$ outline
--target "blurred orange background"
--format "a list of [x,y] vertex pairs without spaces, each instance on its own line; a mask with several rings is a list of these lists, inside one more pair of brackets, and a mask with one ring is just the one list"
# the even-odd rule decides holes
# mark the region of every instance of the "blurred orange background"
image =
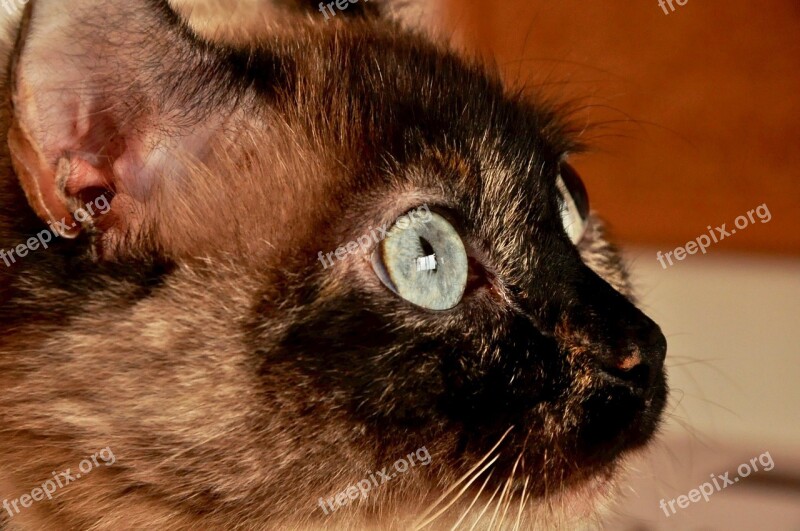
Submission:
[[525,84],[562,99],[581,101],[575,119],[590,126],[583,136],[593,150],[574,160],[588,187],[593,206],[609,221],[618,240],[670,250],[725,222],[729,231],[736,217],[765,203],[773,218],[767,223],[756,222],[716,245],[715,250],[738,250],[800,255],[800,145],[800,4],[795,0],[775,0],[767,3],[738,0],[714,2],[692,0],[666,15],[656,0],[642,2],[561,0],[557,2],[449,0],[444,19],[459,46],[496,61],[510,84]]

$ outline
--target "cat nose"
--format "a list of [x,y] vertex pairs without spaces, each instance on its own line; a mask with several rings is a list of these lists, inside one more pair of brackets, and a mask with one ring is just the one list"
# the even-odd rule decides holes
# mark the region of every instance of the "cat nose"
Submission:
[[642,314],[635,322],[628,324],[621,335],[621,340],[616,346],[608,349],[604,353],[597,357],[599,376],[611,384],[625,386],[637,393],[644,393],[653,387],[662,371],[667,349],[667,342],[659,326]]

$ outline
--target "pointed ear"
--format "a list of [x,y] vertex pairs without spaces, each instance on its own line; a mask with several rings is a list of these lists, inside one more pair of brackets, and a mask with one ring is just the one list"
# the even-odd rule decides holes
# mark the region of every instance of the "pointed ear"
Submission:
[[438,33],[441,29],[441,19],[445,9],[444,0],[377,0],[380,4],[384,16],[396,21],[403,27],[421,31],[433,35]]
[[185,17],[199,33],[212,39],[236,45],[246,43],[248,39],[279,33],[289,27],[296,26],[301,16],[303,25],[310,21],[323,24],[333,21],[357,20],[363,18],[382,18],[394,21],[405,27],[435,33],[439,26],[440,18],[444,10],[444,0],[242,0],[171,0],[171,4]]
[[13,113],[8,139],[12,163],[33,211],[45,222],[68,221],[60,229],[64,237],[76,237],[86,226],[74,221],[73,212],[101,194],[111,199],[111,213],[93,226],[122,235],[136,230],[160,179],[179,177],[184,170],[177,153],[199,158],[208,138],[214,98],[213,64],[204,63],[202,46],[169,8],[165,0],[109,0],[102,2],[87,0],[32,0],[25,10],[11,71]]

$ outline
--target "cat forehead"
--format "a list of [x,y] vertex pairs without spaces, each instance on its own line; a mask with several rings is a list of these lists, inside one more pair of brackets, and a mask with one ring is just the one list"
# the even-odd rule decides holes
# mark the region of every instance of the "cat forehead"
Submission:
[[256,258],[273,249],[291,248],[301,242],[314,242],[326,230],[336,238],[345,237],[344,231],[377,220],[404,202],[411,208],[423,203],[445,204],[482,232],[485,239],[523,238],[510,233],[526,229],[526,222],[512,228],[496,221],[501,217],[530,222],[532,212],[544,215],[548,210],[535,206],[546,203],[556,163],[572,145],[555,111],[507,92],[494,72],[479,63],[471,63],[422,38],[401,32],[388,33],[365,22],[337,29],[316,28],[270,42],[252,43],[249,47],[232,49],[214,56],[220,86],[198,86],[198,90],[214,92],[215,97],[196,100],[216,107],[196,109],[197,114],[219,116],[201,126],[214,123],[215,133],[206,137],[206,155],[182,185],[167,184],[164,214],[157,224],[169,227],[171,247],[182,246],[185,253],[220,250],[242,252]]
[[[537,180],[568,152],[577,149],[559,114],[546,104],[508,92],[492,69],[452,54],[447,49],[414,36],[382,33],[367,26],[305,36],[295,44],[282,43],[278,50],[297,50],[283,64],[279,78],[284,86],[261,91],[257,101],[267,110],[248,126],[251,135],[263,135],[269,130],[279,137],[295,136],[311,152],[306,155],[355,174],[372,173],[371,179],[380,181],[375,171],[435,187],[444,182],[465,188],[481,183],[470,182],[469,176],[492,175],[491,181],[523,181],[524,195],[536,188]],[[420,171],[401,171],[414,164]],[[425,176],[435,176],[435,182],[426,182]],[[341,171],[328,178],[342,179]],[[325,174],[316,176],[316,181],[325,180]],[[388,183],[396,185],[397,179],[388,178]]]
[[398,147],[416,147],[423,141],[446,141],[476,144],[476,140],[518,150],[523,157],[534,151],[560,153],[571,150],[573,143],[561,114],[543,100],[505,89],[496,69],[479,61],[467,59],[452,52],[444,45],[381,23],[361,22],[338,27],[312,26],[280,40],[260,43],[219,57],[232,77],[220,77],[226,86],[237,86],[256,93],[255,98],[242,97],[278,111],[298,125],[306,124],[305,132],[329,135],[332,145],[339,138],[357,139],[360,133],[380,136],[367,139],[377,145],[367,147],[387,150],[396,158],[403,159]]

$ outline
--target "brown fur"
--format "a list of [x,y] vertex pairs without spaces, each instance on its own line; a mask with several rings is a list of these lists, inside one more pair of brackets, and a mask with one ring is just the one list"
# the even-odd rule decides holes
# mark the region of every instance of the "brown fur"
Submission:
[[[141,149],[168,144],[173,165],[144,198],[136,196],[128,176],[109,170],[114,223],[36,252],[0,273],[0,499],[15,498],[102,448],[111,447],[117,459],[9,520],[9,529],[408,529],[416,516],[488,449],[483,440],[466,443],[461,421],[426,420],[435,385],[449,386],[440,364],[455,352],[469,353],[464,386],[508,357],[520,341],[505,337],[534,330],[519,314],[539,304],[531,289],[541,263],[551,263],[600,283],[579,260],[628,297],[631,290],[619,258],[594,217],[577,255],[547,214],[553,185],[531,188],[561,155],[574,149],[567,122],[545,101],[534,107],[504,90],[494,74],[383,18],[322,23],[311,13],[293,15],[291,28],[254,24],[242,31],[194,22],[198,33],[215,36],[215,45],[195,42],[154,16],[145,0],[83,10],[62,33],[50,36],[53,43],[78,42],[92,61],[62,59],[67,80],[89,72],[93,90],[108,100],[91,118],[113,120],[117,136],[144,138]],[[328,251],[422,203],[443,205],[464,214],[467,247],[485,262],[488,281],[459,312],[435,316],[398,303],[376,278],[366,257],[355,257],[327,272],[316,261],[317,250]],[[587,316],[543,315],[534,319],[569,356],[548,361],[565,373],[558,386],[562,401],[536,405],[538,433],[513,436],[522,453],[532,437],[527,470],[536,502],[525,511],[525,522],[562,517],[573,510],[551,512],[542,500],[557,504],[615,470],[618,461],[599,464],[567,449],[575,427],[583,423],[585,395],[600,386],[588,359],[612,343]],[[425,444],[432,451],[432,466],[410,471],[375,491],[364,503],[323,517],[316,503]],[[15,245],[44,227],[26,202],[4,144],[0,156],[0,249]],[[403,121],[436,112],[465,137],[463,141]],[[642,317],[620,294],[608,287],[603,299],[630,319]],[[469,503],[466,498],[435,524],[448,529]],[[514,362],[506,370],[527,382],[529,361]],[[43,126],[31,134],[45,147],[53,130]],[[498,477],[507,473],[511,449],[498,464]],[[490,123],[510,135],[482,136]],[[43,148],[53,165],[65,153]],[[426,96],[425,90],[445,91],[454,86],[464,90]],[[0,121],[7,131],[11,111],[4,109]],[[532,140],[513,140],[524,126]],[[51,108],[43,89],[38,109]],[[14,111],[22,116],[23,98],[17,98]],[[496,442],[495,425],[483,437]]]

